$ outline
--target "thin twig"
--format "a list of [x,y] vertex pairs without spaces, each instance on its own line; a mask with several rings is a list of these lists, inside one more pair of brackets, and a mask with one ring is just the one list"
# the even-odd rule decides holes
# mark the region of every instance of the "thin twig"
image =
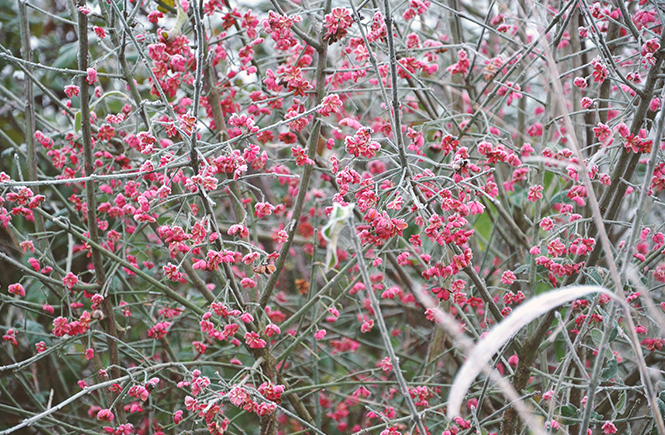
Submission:
[[372,284],[365,261],[363,250],[355,230],[355,226],[352,216],[349,224],[352,234],[352,239],[355,246],[356,257],[362,278],[373,309],[375,313],[376,321],[387,353],[393,366],[393,372],[398,383],[400,391],[409,409],[412,418],[421,433],[426,435],[427,431],[410,394],[409,389],[401,369],[399,359],[395,353],[391,340],[391,337],[384,320],[380,305],[372,288]]

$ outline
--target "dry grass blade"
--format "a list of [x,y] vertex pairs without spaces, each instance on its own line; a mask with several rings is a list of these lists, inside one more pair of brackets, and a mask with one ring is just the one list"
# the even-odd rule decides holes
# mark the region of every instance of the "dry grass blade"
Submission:
[[466,361],[458,373],[451,388],[449,397],[447,414],[450,419],[459,415],[463,399],[474,380],[484,369],[494,354],[513,336],[525,326],[540,316],[561,305],[582,297],[590,293],[604,293],[619,303],[624,302],[608,290],[598,286],[575,286],[557,290],[541,295],[526,302],[512,312],[507,318],[497,325],[482,339],[476,345],[467,356]]

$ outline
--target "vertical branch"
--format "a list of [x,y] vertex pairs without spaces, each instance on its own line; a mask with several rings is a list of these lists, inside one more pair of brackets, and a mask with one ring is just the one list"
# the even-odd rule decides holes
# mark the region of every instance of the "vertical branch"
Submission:
[[[208,94],[208,99],[212,109],[213,119],[215,123],[215,127],[217,134],[218,140],[223,141],[228,139],[228,135],[226,131],[226,127],[221,108],[220,94],[215,82],[216,80],[215,70],[210,62],[206,61],[206,66],[203,72]],[[204,39],[205,52],[208,53],[208,42]]]
[[[601,340],[598,346],[598,354],[594,362],[593,370],[591,379],[588,384],[587,396],[588,400],[585,406],[582,422],[579,431],[580,434],[586,434],[589,427],[592,412],[594,411],[594,403],[597,390],[600,384],[601,372],[605,358],[606,348],[609,344],[609,340],[610,332],[614,324],[616,312],[616,306],[613,302],[608,316],[610,321],[605,321]],[[657,408],[654,412],[660,412]]]
[[[81,127],[84,156],[84,171],[86,178],[94,174],[94,162],[89,100],[89,85],[85,76],[81,75],[79,86],[80,90],[81,118]],[[108,335],[107,342],[110,361],[112,366],[112,373],[115,378],[120,376],[118,368],[120,364],[116,340],[117,334],[113,309],[110,298],[106,297],[101,305],[107,322],[102,322]],[[87,216],[89,237],[95,244],[99,244],[99,238],[97,222],[97,210],[95,192],[96,182],[91,179],[85,182],[85,186],[87,205]],[[79,45],[78,64],[80,71],[88,71],[88,24],[87,15],[79,10],[78,15]],[[106,278],[101,254],[99,248],[91,248],[96,282],[101,285],[105,284]],[[115,409],[121,422],[125,421],[124,409],[119,404]],[[78,0],[78,7],[84,7],[87,0]]]
[[[620,273],[622,279],[625,279],[630,263],[630,256],[632,247],[636,244],[638,235],[642,224],[643,215],[646,209],[646,201],[649,195],[651,181],[651,177],[654,171],[659,155],[658,149],[659,149],[665,126],[665,113],[661,109],[658,113],[658,119],[654,141],[654,146],[648,163],[639,198],[631,230],[631,236],[625,250]],[[661,91],[661,102],[665,97],[665,89]]]
[[[518,139],[526,130],[526,115],[527,103],[526,98],[521,98],[518,103]],[[520,13],[525,14],[524,19],[525,22],[520,25],[518,31],[519,38],[523,47],[528,44],[528,36],[526,30],[526,22],[528,18],[526,14],[528,10],[525,0],[519,0]],[[527,87],[525,83],[519,83],[523,90]],[[523,144],[515,143],[517,147],[521,146]]]
[[[591,110],[587,110],[584,115],[584,119],[585,135],[586,141],[585,145],[588,150],[587,154],[591,156],[597,151],[593,144],[595,141],[593,130],[595,116],[595,112]],[[586,52],[586,40],[578,37],[575,39],[579,41],[580,63],[579,61],[580,66],[584,66],[581,71],[583,77],[588,77],[590,74],[588,65],[589,63],[588,56]],[[577,16],[578,25],[582,27],[584,23],[584,17],[578,9],[574,12]],[[577,35],[577,32],[572,32],[573,35]]]
[[384,18],[387,29],[387,37],[390,61],[392,100],[392,113],[391,118],[392,122],[393,132],[397,141],[397,147],[403,171],[407,171],[407,175],[411,173],[406,155],[401,125],[401,113],[399,96],[397,68],[397,61],[395,48],[392,13],[390,7],[390,0],[384,0],[385,17]]
[[[611,184],[607,187],[599,201],[599,208],[604,220],[613,220],[616,216],[625,193],[628,186],[626,183],[631,180],[640,158],[642,154],[619,150],[620,155],[614,168],[612,174]],[[658,80],[658,76],[665,58],[665,52],[660,51],[655,55],[656,61],[650,70],[644,88],[645,96],[641,98],[630,128],[630,133],[636,136],[642,127],[643,123],[647,116],[649,104],[653,95]],[[601,250],[601,246],[597,246],[588,258],[587,265],[590,266],[595,265],[600,256]],[[661,46],[665,43],[665,32],[660,40]],[[656,153],[657,145],[654,150]]]
[[[204,83],[207,93],[209,104],[212,110],[212,115],[215,125],[216,138],[221,142],[229,139],[227,130],[221,107],[221,99],[219,90],[216,85],[216,74],[215,69],[209,61],[210,57],[206,57],[205,64],[202,69]],[[233,179],[233,174],[227,174],[227,178],[230,182],[229,187],[238,200],[241,196],[238,182]],[[237,201],[233,201],[235,214],[237,223],[242,221],[244,215],[244,211],[241,204]],[[204,36],[203,41],[204,53],[208,53],[209,49],[208,40]]]
[[105,2],[101,2],[100,5],[103,16],[109,25],[110,34],[112,42],[118,49],[118,61],[127,86],[134,101],[137,109],[146,129],[150,130],[150,124],[146,109],[142,103],[141,97],[131,73],[131,69],[127,61],[126,54],[127,43],[125,33],[121,38],[115,28],[115,23],[113,11],[107,6]]
[[202,79],[202,72],[205,56],[204,47],[205,31],[200,13],[199,4],[194,0],[192,4],[195,20],[195,24],[194,29],[196,41],[196,68],[194,86],[194,95],[192,109],[192,115],[195,119],[192,133],[190,139],[190,162],[195,176],[199,171],[199,158],[196,148],[197,144],[198,124],[198,116],[201,92],[203,84]]
[[[203,73],[205,54],[205,30],[201,16],[201,6],[194,0],[192,4],[195,20],[195,24],[194,28],[197,47],[196,54],[196,69],[194,87],[194,96],[192,110],[192,115],[195,119],[193,129],[190,138],[190,165],[193,171],[193,175],[199,174],[199,165],[200,161],[197,147],[198,135],[198,115],[200,103],[200,99],[203,86]],[[211,221],[214,231],[221,235],[214,211],[212,208],[212,203],[203,186],[199,186],[199,191],[204,208]],[[229,285],[237,301],[241,303],[242,299],[240,291],[234,277],[231,267],[225,262],[223,268]],[[215,242],[216,247],[220,252],[224,247],[220,237]]]
[[[304,168],[300,183],[298,187],[298,195],[292,213],[290,226],[288,228],[288,239],[282,246],[275,264],[276,270],[270,277],[260,297],[259,301],[260,307],[265,307],[269,300],[273,292],[278,279],[285,265],[287,256],[295,236],[304,205],[306,195],[313,168],[313,164],[306,164]],[[325,33],[325,28],[322,28],[319,35],[320,42],[317,47],[313,47],[317,50],[318,57],[315,74],[316,81],[315,100],[315,105],[319,105],[323,98],[325,89],[325,68],[327,61],[327,53],[328,45],[322,40]],[[314,112],[314,125],[310,135],[307,153],[309,158],[313,161],[315,156],[321,129],[321,124],[320,115]],[[331,7],[331,1],[327,0],[323,12],[324,15],[329,14]]]
[[[621,299],[625,299],[621,277],[612,254],[612,248],[604,224],[604,217],[595,194],[590,178],[585,166],[581,165],[580,171],[583,182],[589,194],[589,204],[593,212],[593,218],[597,228],[601,243],[601,247],[606,255],[611,277],[617,294]],[[656,402],[655,390],[647,369],[631,312],[627,306],[624,308],[625,320],[631,345],[637,356],[637,362],[648,403],[651,408],[659,434],[665,435],[665,424]],[[559,96],[555,101],[559,106],[568,130],[574,132],[563,98],[563,87],[557,74],[554,62],[549,47],[545,45],[544,50],[548,60],[548,65],[555,94]],[[646,115],[646,109],[653,94],[657,74],[651,69],[642,97],[637,116],[642,107]],[[597,367],[602,362],[603,345],[613,320],[616,309],[614,304],[604,331],[599,350],[599,356],[596,362]],[[571,135],[572,150],[580,161],[584,160],[576,135]],[[589,401],[586,406],[589,410],[593,409],[594,383],[592,382],[588,395]],[[656,64],[651,67],[658,71],[663,60],[662,52],[660,51]],[[641,126],[641,122],[637,125],[635,119],[630,131],[634,129],[636,134]],[[588,420],[586,416],[581,430],[585,432],[585,424]],[[628,170],[629,175],[625,180],[630,180],[633,172]],[[621,186],[619,190],[622,196],[625,189],[621,193]],[[653,152],[657,154],[657,147]],[[639,153],[632,154],[639,157]]]
[[[25,119],[26,123],[25,132],[25,138],[27,146],[27,151],[28,163],[27,167],[28,175],[28,180],[33,181],[37,180],[37,158],[34,135],[35,131],[35,114],[33,85],[32,80],[26,77],[25,84],[26,99],[25,110]],[[31,61],[32,55],[30,40],[30,33],[26,2],[23,0],[19,0],[18,4],[19,8],[19,18],[22,52],[22,56],[27,62]],[[25,67],[29,72],[33,72],[30,64],[26,63]],[[34,186],[34,190],[38,191],[38,186]]]
[[132,28],[127,21],[119,9],[117,4],[114,2],[110,2],[111,6],[123,29],[125,35],[129,37],[130,40],[136,49],[138,55],[141,59],[153,84],[159,95],[160,99],[164,105],[167,112],[174,122],[178,119],[163,89],[149,63],[147,57],[143,51],[141,46],[135,35],[132,32]]
[[[38,160],[37,153],[37,148],[35,142],[36,120],[33,81],[35,80],[32,74],[32,68],[28,62],[24,67],[26,72],[25,89],[26,102],[24,115],[25,119],[25,138],[27,150],[27,173],[29,181],[37,181]],[[32,52],[30,40],[30,30],[27,9],[27,3],[23,0],[19,0],[19,19],[22,57],[29,62],[32,60]],[[43,218],[39,216],[35,216],[35,228],[38,233],[44,233],[44,222]],[[40,190],[38,185],[31,188],[35,194],[39,194]],[[40,238],[37,243],[43,251],[44,246]],[[52,256],[49,251],[50,258]]]
[[127,46],[124,35],[121,42],[114,28],[111,32],[112,40],[115,45],[120,47],[119,50],[118,58],[125,80],[136,105],[142,120],[146,129],[150,129],[150,124],[145,107],[143,106],[141,98],[133,78],[130,73],[131,70],[126,59],[126,48]]
[[[607,122],[609,109],[609,97],[611,88],[614,83],[610,80],[606,80],[601,84],[599,98],[599,114],[600,122],[605,123]],[[608,49],[609,47],[611,51],[614,44],[610,45],[619,35],[619,27],[614,21],[610,21],[607,33]]]
[[400,367],[398,358],[392,345],[391,337],[384,320],[379,301],[373,291],[372,284],[364,257],[364,253],[356,233],[353,214],[351,214],[350,224],[353,242],[354,242],[356,256],[364,284],[371,303],[372,308],[375,312],[376,322],[379,328],[384,344],[387,353],[393,366],[393,372],[398,383],[400,392],[404,399],[411,414],[412,418],[416,424],[421,435],[429,433],[426,428],[409,393],[409,389]]
[[[90,177],[94,172],[92,135],[90,118],[89,93],[89,85],[84,75],[80,76],[81,126],[84,155],[84,172],[86,177]],[[99,238],[97,225],[95,189],[95,180],[90,180],[85,183],[87,206],[87,212],[88,228],[91,240],[98,242]],[[79,11],[79,52],[78,63],[80,71],[86,71],[88,68],[88,45],[87,22],[87,15]],[[105,277],[101,257],[97,250],[93,250],[92,255],[97,283],[103,284]],[[79,7],[85,6],[85,0],[79,0]]]

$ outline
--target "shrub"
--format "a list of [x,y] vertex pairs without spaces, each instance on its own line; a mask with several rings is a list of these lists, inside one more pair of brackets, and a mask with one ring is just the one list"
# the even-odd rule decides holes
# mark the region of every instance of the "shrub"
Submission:
[[665,271],[662,208],[665,173],[662,144],[663,40],[659,9],[649,2],[597,2],[477,4],[412,0],[408,2],[275,2],[249,6],[226,1],[90,2],[2,3],[2,161],[0,211],[3,262],[0,432],[155,433],[426,433],[521,433],[525,424],[538,433],[564,429],[571,433],[665,433],[661,413],[665,399],[647,371],[661,360]]

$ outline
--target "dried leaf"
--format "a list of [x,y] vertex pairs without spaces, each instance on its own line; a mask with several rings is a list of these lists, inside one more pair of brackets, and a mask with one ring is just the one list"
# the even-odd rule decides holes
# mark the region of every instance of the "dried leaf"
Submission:
[[326,242],[326,247],[327,251],[326,256],[325,268],[326,272],[337,263],[337,244],[339,236],[351,215],[355,204],[352,203],[345,206],[335,203],[328,222],[322,229],[322,236]]
[[492,357],[515,334],[532,321],[558,306],[582,297],[590,293],[602,293],[620,302],[623,302],[608,290],[598,286],[575,286],[552,291],[538,296],[522,304],[500,323],[496,325],[485,337],[478,342],[468,355],[464,364],[457,374],[451,389],[448,402],[448,418],[453,418],[460,415],[460,411],[463,400],[469,388],[475,379],[484,369]]

